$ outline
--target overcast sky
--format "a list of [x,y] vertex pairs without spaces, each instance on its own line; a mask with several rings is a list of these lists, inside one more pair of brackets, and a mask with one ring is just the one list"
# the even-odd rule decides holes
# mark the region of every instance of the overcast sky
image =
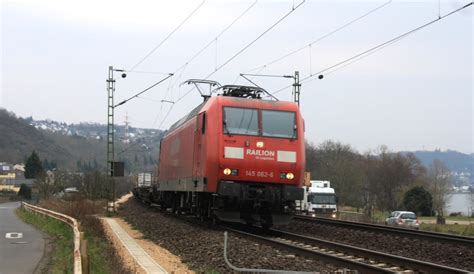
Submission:
[[[301,91],[301,110],[306,122],[306,139],[316,144],[328,139],[348,143],[361,152],[386,144],[391,150],[453,149],[466,153],[473,153],[473,5],[431,25],[365,58],[329,73],[322,79],[303,83]],[[51,119],[68,123],[89,122],[106,123],[107,101],[106,82],[108,66],[129,70],[161,42],[199,5],[202,1],[123,1],[119,0],[43,1],[4,1],[1,5],[1,83],[0,106],[23,117],[32,116],[36,119]],[[470,2],[461,0],[437,1],[382,1],[307,1],[242,53],[209,78],[224,84],[249,84],[238,74],[246,72],[285,75],[300,71],[302,78],[321,70],[446,14]],[[204,78],[251,42],[292,9],[300,1],[259,1],[219,38],[214,38],[255,1],[212,1],[208,0],[173,35],[123,79],[116,73],[116,103],[131,96],[166,76],[144,72],[176,73],[174,77],[116,109],[116,124],[123,124],[127,113],[132,126],[165,129],[202,101],[196,89],[182,97],[191,87],[178,85],[188,78]],[[252,79],[267,90],[273,92],[292,83],[292,79],[259,77]],[[381,8],[304,49],[262,69],[256,69],[306,45],[378,7]],[[178,70],[212,39],[212,45],[182,69]],[[291,100],[291,87],[275,95],[282,100]],[[161,103],[162,99],[173,101],[182,98],[177,104]]]

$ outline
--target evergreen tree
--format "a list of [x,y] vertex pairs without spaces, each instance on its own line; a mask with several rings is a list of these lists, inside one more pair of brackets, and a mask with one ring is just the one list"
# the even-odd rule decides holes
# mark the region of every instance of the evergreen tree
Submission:
[[44,159],[42,165],[45,170],[51,170],[49,161],[46,159]]
[[37,153],[33,150],[32,154],[27,158],[25,166],[25,178],[29,179],[33,179],[37,178],[42,174],[44,173],[43,167],[40,159]]
[[421,186],[416,186],[406,192],[403,201],[404,205],[407,210],[412,211],[421,215],[422,216],[432,216],[432,195],[426,190]]
[[21,184],[20,189],[18,193],[18,196],[22,197],[24,199],[30,200],[31,198],[31,188],[29,187],[25,184]]
[[83,165],[82,166],[82,161],[81,160],[77,160],[76,166],[78,171],[82,171]]

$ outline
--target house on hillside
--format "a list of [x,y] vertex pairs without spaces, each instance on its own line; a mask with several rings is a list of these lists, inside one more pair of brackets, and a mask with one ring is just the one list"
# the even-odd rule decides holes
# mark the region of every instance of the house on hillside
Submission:
[[18,192],[21,184],[25,184],[29,186],[33,186],[35,179],[24,179],[24,165],[20,164],[14,165],[3,162],[0,162],[0,191],[10,190],[13,191]]
[[9,164],[4,162],[0,162],[0,181],[6,179],[15,179],[16,177],[16,175],[14,171],[13,166]]

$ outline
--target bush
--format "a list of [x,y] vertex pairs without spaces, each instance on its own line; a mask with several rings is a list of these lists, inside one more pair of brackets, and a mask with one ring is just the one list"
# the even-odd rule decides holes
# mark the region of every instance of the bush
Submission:
[[407,210],[412,211],[422,216],[432,216],[432,197],[430,193],[421,186],[416,186],[418,187],[414,187],[405,193],[403,203],[406,209]]

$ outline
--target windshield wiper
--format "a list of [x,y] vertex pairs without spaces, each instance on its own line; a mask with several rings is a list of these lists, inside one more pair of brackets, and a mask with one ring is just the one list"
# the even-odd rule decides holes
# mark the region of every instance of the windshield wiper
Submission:
[[223,121],[223,124],[224,130],[226,133],[227,134],[230,136],[232,136],[227,126],[227,125],[226,121]]
[[297,139],[295,137],[295,135],[297,131],[297,126],[295,125],[294,124],[293,133],[290,139],[293,140]]

